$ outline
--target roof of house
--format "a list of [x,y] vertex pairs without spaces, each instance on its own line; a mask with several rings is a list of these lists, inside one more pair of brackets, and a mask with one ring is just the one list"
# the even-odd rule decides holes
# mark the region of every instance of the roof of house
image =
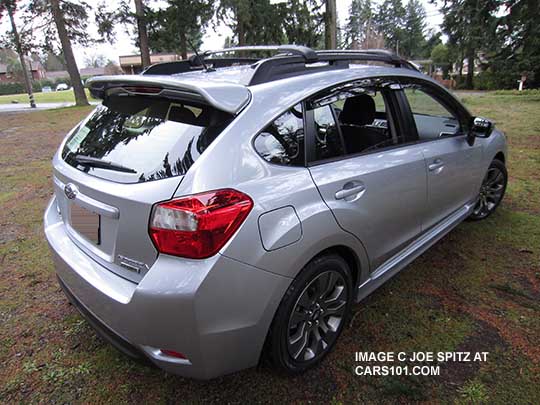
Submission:
[[[97,76],[105,74],[105,67],[99,67],[97,68],[83,68],[79,69],[80,76]],[[45,73],[47,79],[56,79],[60,78],[69,77],[69,73],[64,70],[59,71],[49,71]]]
[[[42,64],[38,61],[34,61],[27,59],[26,60],[27,64],[28,62],[28,67],[33,71],[43,70],[43,68]],[[8,72],[8,68],[7,64],[0,63],[0,73],[6,73]]]

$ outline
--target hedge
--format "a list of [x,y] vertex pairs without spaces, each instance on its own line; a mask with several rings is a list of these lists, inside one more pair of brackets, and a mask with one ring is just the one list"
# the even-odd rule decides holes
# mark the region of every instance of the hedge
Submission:
[[[32,87],[34,92],[41,92],[43,87],[49,86],[53,91],[59,83],[65,83],[71,87],[71,82],[69,77],[60,77],[62,78],[50,79],[44,79],[37,81],[32,81]],[[27,92],[23,83],[15,82],[0,82],[0,95],[6,95],[23,94]],[[83,77],[83,81],[89,77],[87,76]]]

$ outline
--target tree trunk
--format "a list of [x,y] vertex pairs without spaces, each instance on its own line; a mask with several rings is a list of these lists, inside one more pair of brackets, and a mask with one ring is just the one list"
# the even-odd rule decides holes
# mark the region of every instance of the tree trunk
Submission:
[[62,48],[75,97],[76,105],[81,106],[89,105],[84,88],[82,84],[81,79],[70,41],[65,24],[64,17],[61,10],[59,0],[50,0],[53,17],[58,33]]
[[244,23],[243,21],[239,19],[237,23],[237,30],[238,42],[238,46],[244,46],[246,45],[245,40],[245,36]]
[[15,43],[17,51],[19,55],[21,65],[23,72],[23,74],[26,90],[28,94],[30,106],[32,108],[36,108],[36,105],[34,99],[31,82],[28,71],[26,67],[26,62],[24,58],[24,54],[22,48],[18,31],[15,23],[13,11],[12,7],[7,3],[6,7],[10,20]]
[[326,0],[325,23],[325,49],[337,49],[337,33],[336,22],[337,18],[336,13],[336,0]]
[[180,28],[181,30],[179,36],[180,34],[180,46],[181,56],[183,60],[186,60],[187,58],[187,46],[186,33],[183,31],[181,31],[185,28],[181,27]]
[[147,30],[144,14],[143,0],[134,0],[135,2],[136,16],[141,56],[141,61],[143,69],[151,65],[151,62],[149,48],[149,44]]
[[476,49],[472,48],[468,50],[467,58],[468,62],[467,71],[466,84],[466,88],[471,89],[473,89],[474,69],[475,54],[475,50]]

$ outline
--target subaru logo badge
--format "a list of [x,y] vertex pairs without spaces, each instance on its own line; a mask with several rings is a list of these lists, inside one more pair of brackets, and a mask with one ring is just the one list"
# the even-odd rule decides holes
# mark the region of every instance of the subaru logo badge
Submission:
[[69,183],[64,188],[65,195],[66,195],[68,199],[75,199],[78,193],[78,191],[77,187],[73,184]]

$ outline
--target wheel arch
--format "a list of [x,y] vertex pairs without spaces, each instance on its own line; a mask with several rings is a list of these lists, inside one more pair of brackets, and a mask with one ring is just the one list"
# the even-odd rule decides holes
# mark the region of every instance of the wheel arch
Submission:
[[505,155],[503,151],[500,151],[495,154],[494,159],[499,160],[504,163],[506,163],[506,159]]

